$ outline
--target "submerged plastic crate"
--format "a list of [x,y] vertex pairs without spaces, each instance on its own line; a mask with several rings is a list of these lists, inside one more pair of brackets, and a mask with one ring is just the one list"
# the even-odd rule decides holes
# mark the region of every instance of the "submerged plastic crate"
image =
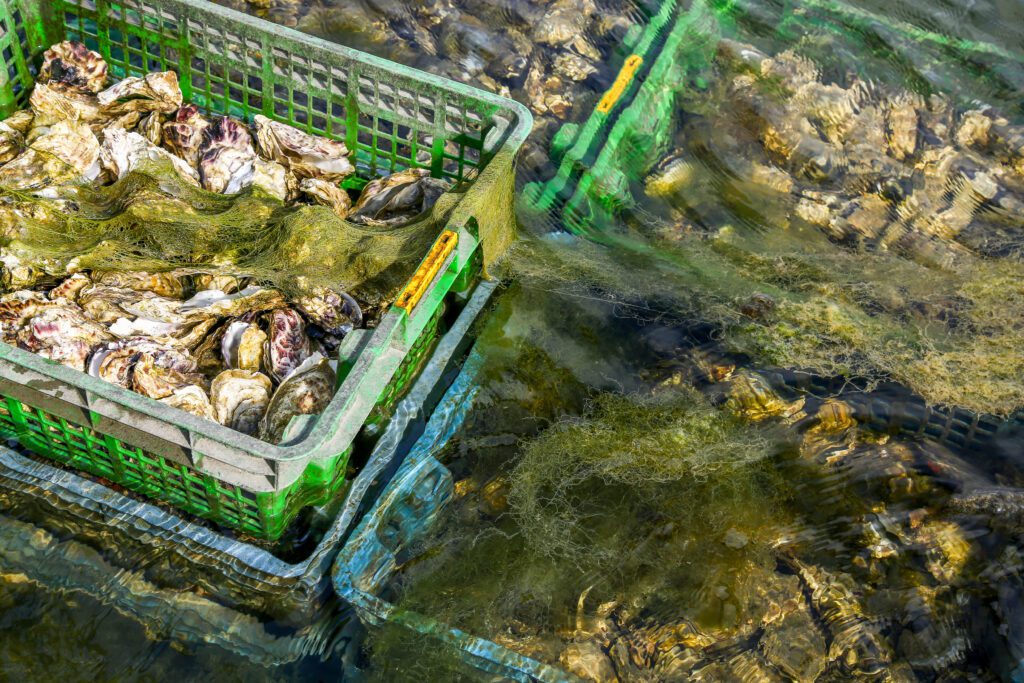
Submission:
[[[352,442],[369,418],[379,424],[416,374],[437,332],[446,297],[468,289],[480,271],[478,225],[462,202],[403,293],[375,329],[351,335],[339,352],[339,389],[320,418],[293,425],[286,445],[268,444],[10,346],[0,343],[0,433],[34,452],[257,538],[276,539],[302,507],[327,501],[342,485]],[[249,121],[259,113],[310,132],[346,141],[362,181],[411,166],[428,167],[434,176],[470,182],[499,151],[515,151],[531,128],[530,112],[515,102],[203,2],[192,0],[0,0],[0,116],[26,106],[43,50],[62,39],[78,40],[104,55],[114,79],[163,69],[177,71],[184,97],[208,113],[229,114]]]
[[536,215],[549,214],[551,224],[574,233],[596,237],[602,227],[614,220],[619,211],[634,206],[633,191],[636,183],[669,149],[676,120],[676,93],[710,61],[720,29],[719,24],[732,10],[732,0],[693,0],[687,5],[676,0],[665,0],[638,36],[629,37],[625,44],[632,52],[624,59],[617,78],[584,122],[564,124],[552,141],[551,157],[558,165],[555,175],[546,181],[530,183],[524,189],[520,210]]

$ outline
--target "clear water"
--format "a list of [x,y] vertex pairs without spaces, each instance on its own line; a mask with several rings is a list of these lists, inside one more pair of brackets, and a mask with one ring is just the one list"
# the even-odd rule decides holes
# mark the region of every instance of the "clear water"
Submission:
[[[799,200],[834,194],[843,203],[881,196],[890,206],[922,190],[905,163],[869,182],[856,169],[869,153],[847,155],[825,179],[812,179],[765,148],[763,125],[730,87],[742,70],[720,53],[693,89],[680,95],[671,139],[657,156],[677,155],[677,171],[658,192],[638,177],[632,190],[639,201],[605,229],[617,237],[613,248],[537,239],[552,221],[527,220],[504,287],[481,332],[484,385],[465,426],[443,454],[458,483],[456,501],[439,530],[405,563],[389,593],[396,602],[548,662],[623,680],[1007,680],[1024,656],[1024,624],[1020,622],[1023,429],[968,449],[934,438],[827,417],[831,398],[894,415],[913,392],[1003,418],[1019,409],[1022,213],[976,206],[972,226],[955,239],[969,251],[967,267],[945,267],[934,243],[877,239],[878,217],[842,237],[793,218]],[[233,5],[316,34],[509,95],[532,105],[539,121],[520,161],[520,186],[555,172],[544,150],[562,122],[583,119],[615,76],[604,66],[624,32],[653,8],[638,2],[562,2],[576,31],[586,42],[569,48],[535,42],[556,3],[488,0],[420,2],[272,2],[261,8],[236,0]],[[988,104],[1012,126],[1024,123],[1024,4],[1007,2],[738,3],[722,35],[773,56],[792,50],[818,69],[813,81],[850,88],[861,82],[869,106],[885,107],[902,97],[942,96],[956,114]],[[0,677],[13,681],[58,676],[68,680],[327,680],[343,675],[383,680],[475,678],[437,646],[389,629],[370,631],[359,648],[319,635],[313,654],[273,668],[217,647],[170,640],[175,616],[150,632],[115,607],[131,578],[113,570],[98,597],[76,590],[74,580],[35,582],[23,572],[4,569],[0,584]],[[739,378],[761,377],[771,367],[815,369],[816,383],[724,400]],[[800,343],[823,329],[808,299],[865,314],[851,332],[841,325],[827,329],[828,355]],[[1015,199],[1023,182],[994,150],[978,151],[971,172],[1001,169],[1002,192]],[[22,558],[49,540],[10,526],[3,533]],[[574,82],[564,62],[571,51],[592,54],[585,76]],[[951,206],[959,184],[933,197],[939,211]],[[994,491],[1001,508],[979,502],[978,491]]]

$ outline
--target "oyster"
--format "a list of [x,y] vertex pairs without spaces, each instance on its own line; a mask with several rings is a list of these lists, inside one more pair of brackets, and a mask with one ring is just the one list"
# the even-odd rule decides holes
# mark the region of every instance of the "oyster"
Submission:
[[134,316],[128,309],[146,296],[154,296],[150,294],[142,293],[130,289],[93,283],[86,286],[79,291],[77,299],[78,303],[89,317],[98,322],[107,324],[116,322],[119,318]]
[[204,132],[211,124],[200,114],[197,105],[189,104],[181,107],[176,113],[174,119],[163,124],[163,143],[170,152],[184,160],[193,168],[199,170],[200,150],[204,137]]
[[23,133],[3,121],[0,121],[0,164],[4,164],[13,159],[22,152],[25,146],[25,138]]
[[347,218],[351,221],[364,224],[388,227],[396,227],[405,223],[430,209],[441,195],[451,187],[450,181],[430,177],[429,169],[409,169],[369,183],[363,190],[358,200]]
[[10,189],[28,189],[96,179],[100,172],[100,146],[95,136],[88,126],[78,121],[63,121],[53,125],[44,133],[35,139],[27,149],[16,158],[0,168],[0,186]]
[[173,298],[181,298],[184,294],[184,286],[180,277],[168,272],[159,273],[111,271],[97,271],[92,274],[92,278],[97,284],[143,292],[150,292],[159,296]]
[[172,395],[159,399],[160,402],[170,406],[209,420],[215,420],[213,409],[210,399],[201,387],[194,385],[189,385],[177,389]]
[[86,362],[93,347],[110,339],[110,335],[99,325],[87,319],[82,311],[76,307],[56,305],[43,310],[29,320],[24,328],[17,333],[18,345],[22,348],[81,371],[85,369]]
[[236,194],[252,184],[255,171],[254,164],[256,157],[251,137],[243,125],[227,117],[223,117],[204,131],[202,144],[199,151],[199,171],[202,187],[209,191],[224,194]]
[[282,164],[257,157],[254,162],[254,170],[252,184],[254,189],[283,202],[294,198],[297,194],[296,179]]
[[170,71],[150,73],[143,77],[129,77],[99,93],[96,100],[104,112],[110,115],[121,115],[133,112],[143,113],[160,112],[169,114],[178,110],[182,104],[182,96],[176,72]]
[[327,181],[339,182],[355,170],[348,158],[349,151],[344,143],[326,138],[310,135],[288,125],[274,121],[258,114],[254,119],[255,132],[262,157],[284,164],[299,178],[320,178]]
[[255,313],[274,309],[285,305],[285,298],[279,291],[255,286],[250,286],[234,294],[227,294],[219,290],[202,290],[193,297],[180,305],[180,313],[192,320],[206,317],[239,317],[247,313]]
[[141,118],[137,127],[140,134],[149,141],[152,145],[159,146],[163,139],[163,127],[164,125],[162,112],[153,112]]
[[140,346],[149,342],[140,338],[130,339],[106,343],[94,349],[90,356],[87,368],[88,374],[127,389],[131,388],[132,382],[132,369],[139,356]]
[[270,402],[271,380],[261,373],[237,369],[229,369],[217,375],[211,385],[211,401],[215,418],[220,423],[246,434],[255,435]]
[[155,399],[167,398],[186,386],[201,384],[204,380],[203,376],[194,372],[196,365],[195,361],[167,347],[159,353],[142,353],[133,369],[132,380],[133,389],[139,393]]
[[306,178],[299,184],[299,189],[316,203],[331,208],[338,217],[343,219],[347,217],[352,208],[352,202],[348,192],[341,188],[337,184],[317,178]]
[[153,144],[139,133],[126,131],[115,127],[106,130],[100,152],[103,167],[119,180],[148,161],[169,163],[180,176],[197,185],[199,184],[199,175],[195,170],[180,158]]
[[279,443],[291,419],[299,415],[312,415],[321,413],[329,403],[333,395],[335,383],[335,374],[326,358],[318,352],[306,358],[276,390],[260,426],[260,437],[271,443]]
[[133,320],[122,316],[116,320],[107,328],[110,333],[122,338],[128,338],[142,335],[152,337],[168,337],[179,331],[180,325],[138,317]]
[[236,321],[227,326],[221,341],[221,351],[225,364],[228,368],[258,371],[263,364],[264,346],[268,339],[267,334],[254,324],[241,321]]
[[268,338],[265,345],[264,363],[268,374],[279,382],[283,381],[311,355],[310,341],[305,331],[305,326],[300,315],[291,309],[276,309],[270,315]]
[[35,115],[31,109],[22,109],[11,114],[2,122],[7,126],[19,132],[23,135],[27,136],[34,123]]
[[238,292],[242,287],[241,279],[235,276],[227,275],[220,275],[205,273],[199,273],[193,276],[194,287],[197,292],[204,291],[218,290],[227,294],[233,294]]
[[62,300],[54,301],[47,299],[42,293],[22,290],[4,295],[0,298],[0,339],[6,343],[12,344],[16,342],[18,332],[24,325],[27,320],[38,314],[47,308],[65,305],[67,302]]
[[343,336],[354,329],[362,325],[363,317],[362,312],[357,302],[349,294],[325,288],[311,294],[296,299],[296,307],[313,323],[320,327],[328,334],[336,336]]
[[42,64],[37,81],[44,83],[58,83],[65,87],[94,94],[99,93],[104,87],[107,81],[108,66],[100,54],[91,50],[80,42],[64,41],[52,47],[44,52]]
[[76,299],[79,293],[83,289],[91,284],[91,279],[80,273],[75,273],[48,292],[48,297],[52,300],[63,298],[72,301]]
[[107,121],[109,117],[103,112],[95,95],[62,88],[39,81],[33,89],[29,102],[34,115],[33,124],[36,128],[49,126],[66,121],[78,121],[88,124],[97,125]]

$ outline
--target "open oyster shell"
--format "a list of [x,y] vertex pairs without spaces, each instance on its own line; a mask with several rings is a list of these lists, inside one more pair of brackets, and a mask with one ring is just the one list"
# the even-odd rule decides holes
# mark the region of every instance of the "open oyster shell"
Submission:
[[274,121],[262,115],[257,115],[254,119],[256,135],[261,155],[268,159],[284,164],[299,178],[319,178],[337,183],[355,171],[348,157],[349,152],[344,143],[326,138],[307,134],[291,126]]

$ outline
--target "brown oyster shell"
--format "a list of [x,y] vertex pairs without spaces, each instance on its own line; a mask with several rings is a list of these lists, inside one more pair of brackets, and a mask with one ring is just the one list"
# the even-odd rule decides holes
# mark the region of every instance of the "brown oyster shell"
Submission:
[[347,218],[353,222],[384,227],[397,227],[415,218],[432,207],[439,197],[452,186],[449,181],[430,177],[429,170],[416,168],[399,172],[385,178],[378,179],[367,184]]
[[348,158],[349,151],[343,142],[308,134],[293,127],[270,119],[258,114],[253,120],[261,156],[285,165],[299,178],[320,178],[327,181],[339,182],[354,172],[354,168]]
[[143,77],[129,77],[99,93],[96,100],[105,113],[112,116],[135,112],[141,113],[160,112],[168,114],[175,112],[181,107],[183,99],[176,72],[171,71],[149,73]]
[[352,208],[352,201],[347,192],[335,183],[318,178],[307,178],[301,181],[299,188],[305,195],[309,197],[317,204],[329,207],[339,218],[346,219]]
[[296,311],[289,309],[278,309],[271,312],[264,357],[265,371],[279,383],[284,380],[311,355],[311,347],[302,318]]
[[148,162],[165,162],[170,164],[180,176],[195,185],[199,184],[198,173],[182,159],[153,144],[143,136],[135,132],[127,132],[119,127],[107,128],[100,150],[101,161],[104,169],[118,180]]
[[100,146],[90,127],[78,121],[63,121],[53,125],[35,139],[28,148],[14,159],[0,168],[0,186],[12,189],[30,189],[92,180],[100,175]]
[[188,104],[180,107],[172,120],[163,124],[163,144],[171,153],[185,160],[189,165],[198,170],[200,158],[200,148],[203,143],[205,130],[211,125],[209,121],[201,115],[197,106],[192,104]]
[[64,87],[94,94],[100,92],[106,84],[108,75],[107,64],[99,53],[93,51],[80,42],[64,41],[53,46],[44,52],[42,64],[37,81],[44,83],[58,83]]

